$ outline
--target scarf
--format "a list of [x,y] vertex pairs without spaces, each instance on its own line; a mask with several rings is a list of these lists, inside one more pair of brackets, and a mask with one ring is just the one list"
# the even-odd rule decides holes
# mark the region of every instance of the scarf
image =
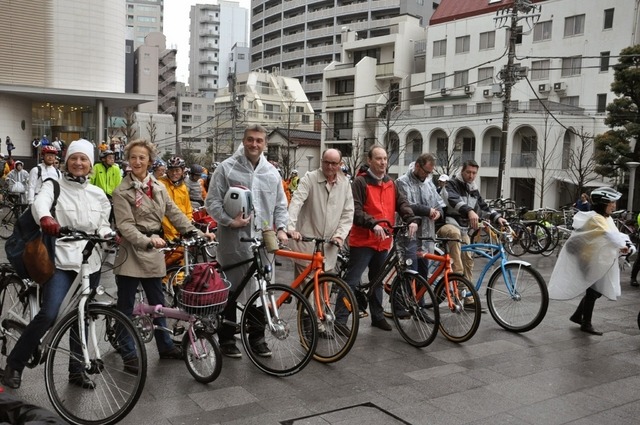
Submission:
[[478,190],[478,188],[474,180],[470,183],[465,182],[462,177],[461,173],[457,173],[454,178],[459,181],[465,184],[468,193]]
[[85,183],[87,179],[86,176],[75,176],[67,172],[64,172],[64,176],[67,181],[83,184]]
[[135,197],[135,204],[136,208],[140,207],[143,199],[145,195],[150,198],[152,197],[152,185],[151,178],[148,173],[143,181],[137,180],[132,174],[132,187],[136,190]]

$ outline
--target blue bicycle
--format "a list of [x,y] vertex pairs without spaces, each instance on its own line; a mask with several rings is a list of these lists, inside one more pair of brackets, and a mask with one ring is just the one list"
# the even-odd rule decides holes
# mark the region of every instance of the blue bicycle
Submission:
[[488,308],[494,320],[504,329],[514,332],[525,332],[535,328],[544,318],[548,309],[549,297],[546,284],[539,272],[535,270],[530,263],[520,260],[510,260],[509,261],[502,242],[508,242],[512,234],[509,228],[504,232],[497,229],[485,221],[484,226],[499,236],[496,243],[475,243],[461,246],[461,250],[486,258],[488,262],[483,269],[476,283],[475,287],[478,293],[486,275],[493,267],[497,263],[495,270],[491,273],[487,286],[486,294]]

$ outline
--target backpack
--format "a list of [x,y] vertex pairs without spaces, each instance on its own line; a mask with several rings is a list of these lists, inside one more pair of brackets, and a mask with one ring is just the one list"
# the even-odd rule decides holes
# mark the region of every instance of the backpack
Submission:
[[[39,283],[43,283],[47,280],[43,274],[43,270],[36,270],[41,264],[45,269],[49,269],[55,257],[55,237],[48,235],[42,233],[38,223],[35,223],[30,207],[18,217],[11,235],[7,240],[5,244],[5,250],[8,261],[13,267],[16,273],[20,278],[25,279],[30,278]],[[34,243],[37,239],[41,239],[49,255],[49,263],[46,258],[30,258],[26,259],[25,253],[30,252],[30,249],[37,249]],[[60,192],[59,184],[56,180],[48,178],[44,181],[51,181],[54,187],[54,200],[51,209],[51,213],[55,218],[55,208]],[[36,265],[34,268],[34,259]]]
[[230,284],[219,272],[217,262],[212,262],[208,263],[200,263],[193,265],[190,275],[185,281],[181,289],[179,296],[179,301],[181,298],[181,306],[188,312],[192,313],[207,314],[222,311],[227,301]]
[[[37,178],[38,180],[42,180],[42,169],[41,164],[38,164],[37,167]],[[59,179],[61,177],[60,172],[57,168],[56,171]]]

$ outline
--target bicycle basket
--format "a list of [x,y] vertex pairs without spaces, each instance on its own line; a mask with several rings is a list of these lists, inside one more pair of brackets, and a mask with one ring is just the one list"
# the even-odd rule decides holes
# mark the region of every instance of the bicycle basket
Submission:
[[228,299],[229,291],[231,285],[217,269],[215,262],[210,263],[202,263],[194,264],[189,275],[176,295],[178,306],[191,314],[196,314],[201,316],[205,316],[221,312],[224,308]]

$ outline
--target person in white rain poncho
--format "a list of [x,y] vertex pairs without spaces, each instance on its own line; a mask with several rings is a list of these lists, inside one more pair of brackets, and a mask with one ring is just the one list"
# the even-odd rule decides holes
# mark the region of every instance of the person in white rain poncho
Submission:
[[[241,238],[249,238],[260,234],[264,228],[277,230],[277,237],[282,243],[288,240],[285,230],[288,222],[287,202],[279,173],[273,165],[269,163],[263,153],[266,148],[266,128],[254,124],[245,130],[242,144],[235,153],[216,168],[212,178],[205,202],[206,210],[218,223],[217,237],[220,242],[217,251],[217,259],[223,268],[251,258],[253,254],[249,243],[241,242]],[[251,193],[253,211],[240,211],[231,213],[230,209],[225,207],[225,196],[231,187],[246,187]],[[222,353],[226,356],[234,358],[241,358],[241,353],[235,344],[235,327],[223,325],[218,333]],[[266,357],[270,356],[271,352],[264,340],[264,333],[249,336],[252,350],[257,354]],[[231,292],[236,290],[250,264],[225,270],[226,276],[232,285]],[[244,303],[249,295],[257,289],[257,282],[250,282],[237,300]],[[236,303],[228,302],[224,314],[227,320],[236,321]],[[273,254],[269,254],[268,262],[272,264]]]
[[549,282],[549,296],[553,299],[564,300],[573,298],[587,291],[574,314],[570,317],[571,321],[580,325],[582,331],[596,335],[603,335],[593,327],[591,321],[595,301],[602,295],[614,301],[621,293],[617,257],[635,249],[629,240],[628,236],[619,232],[610,216],[616,207],[616,201],[622,197],[620,193],[611,188],[603,187],[594,190],[591,194],[593,211],[579,212],[574,216],[573,226],[575,230],[565,244],[559,256]]

